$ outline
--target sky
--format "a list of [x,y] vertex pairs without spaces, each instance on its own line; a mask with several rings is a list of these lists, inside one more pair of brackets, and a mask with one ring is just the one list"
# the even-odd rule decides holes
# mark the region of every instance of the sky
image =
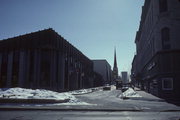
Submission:
[[45,29],[49,28],[53,28],[56,32],[62,36],[85,55],[90,59],[106,59],[113,69],[114,55],[114,49],[116,46],[116,52],[117,62],[119,73],[122,71],[130,71],[133,58],[136,51],[134,40],[135,40],[136,32],[138,30],[139,26],[142,9],[143,3],[144,5],[144,0],[0,0],[0,40],[9,38]]

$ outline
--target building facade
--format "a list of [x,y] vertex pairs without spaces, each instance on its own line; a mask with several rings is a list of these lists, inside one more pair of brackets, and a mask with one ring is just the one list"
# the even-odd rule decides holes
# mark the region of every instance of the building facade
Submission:
[[124,84],[128,84],[129,82],[128,76],[128,72],[127,71],[123,71],[122,73],[121,71],[122,79],[122,83]]
[[133,83],[150,93],[151,93],[159,97],[164,98],[168,100],[180,100],[180,93],[179,95],[180,87],[180,30],[180,0],[145,0],[144,6],[142,8],[142,12],[140,24],[139,29],[137,32],[135,40],[136,46],[136,55],[135,55],[132,63],[131,78]]
[[110,64],[105,60],[93,60],[94,67],[94,71],[102,76],[103,80],[103,85],[106,84],[111,84],[112,80],[112,72]]
[[65,91],[78,89],[83,88],[93,87],[93,62],[89,59],[81,52],[62,37],[56,33],[52,28],[32,33],[0,41],[0,88],[7,87],[18,87],[31,88],[35,89],[36,88],[47,89],[57,91]]

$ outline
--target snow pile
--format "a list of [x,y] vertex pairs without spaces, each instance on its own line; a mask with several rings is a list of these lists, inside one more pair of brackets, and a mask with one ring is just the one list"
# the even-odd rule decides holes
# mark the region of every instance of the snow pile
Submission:
[[68,99],[70,101],[66,103],[59,103],[54,105],[91,105],[87,103],[86,102],[82,102],[75,97],[75,96],[71,94],[74,93],[80,93],[78,94],[82,93],[89,92],[89,90],[83,90],[71,92],[66,92],[60,93],[48,90],[42,89],[34,89],[36,90],[21,88],[8,88],[4,89],[0,89],[0,98],[6,98],[23,99],[45,99],[60,100],[64,100]]
[[0,98],[9,98],[24,99],[54,99],[59,100],[70,99],[74,99],[74,96],[69,93],[62,93],[54,92],[49,90],[39,89],[34,90],[30,89],[20,88],[10,88],[6,89],[0,89]]
[[131,88],[129,88],[118,97],[123,98],[136,97],[143,97],[141,96]]
[[91,104],[84,102],[81,101],[77,99],[72,99],[68,102],[64,103],[54,104],[55,105],[94,105],[96,104]]
[[92,91],[92,89],[80,89],[82,90],[77,90],[69,92],[73,95],[78,95],[82,94],[91,93]]

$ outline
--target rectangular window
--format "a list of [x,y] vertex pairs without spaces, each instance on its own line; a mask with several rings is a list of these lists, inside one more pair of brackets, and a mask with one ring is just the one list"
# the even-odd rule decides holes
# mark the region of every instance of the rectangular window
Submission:
[[162,78],[162,90],[173,90],[173,78]]
[[161,32],[162,48],[162,49],[166,50],[171,49],[170,38],[170,29],[166,27],[162,29]]

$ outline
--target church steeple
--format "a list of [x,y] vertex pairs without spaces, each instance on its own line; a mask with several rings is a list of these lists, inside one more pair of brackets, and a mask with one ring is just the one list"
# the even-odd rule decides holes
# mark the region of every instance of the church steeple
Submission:
[[117,64],[116,57],[116,47],[114,50],[114,68],[117,68]]
[[116,56],[116,48],[115,46],[114,53],[114,60],[113,73],[113,78],[115,81],[118,77],[118,70]]

